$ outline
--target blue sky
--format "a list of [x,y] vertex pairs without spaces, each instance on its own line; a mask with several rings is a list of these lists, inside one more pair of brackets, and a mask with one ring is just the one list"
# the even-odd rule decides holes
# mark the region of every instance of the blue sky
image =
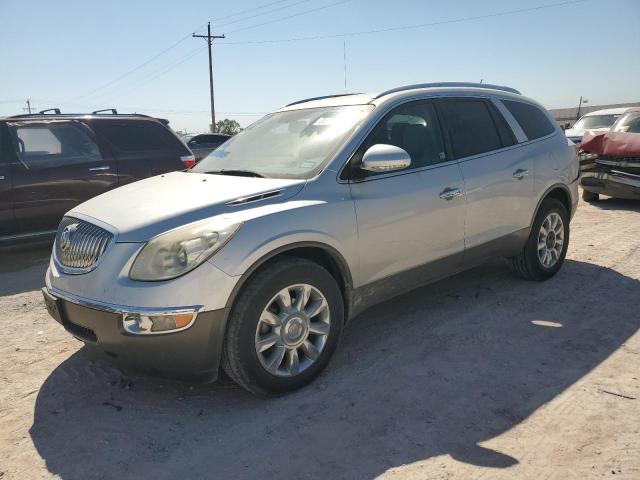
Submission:
[[[512,14],[372,34],[267,43],[250,43],[274,40],[325,36],[455,20],[559,3],[563,0],[475,0],[445,1],[423,0],[299,0],[173,1],[0,0],[0,59],[3,65],[0,77],[0,115],[21,113],[28,97],[37,109],[60,106],[66,113],[113,107],[124,112],[134,111],[169,118],[174,129],[207,130],[209,115],[207,59],[205,40],[190,38],[190,32],[204,33],[208,19],[214,23],[214,32],[228,37],[214,45],[214,72],[217,118],[232,117],[245,126],[267,112],[296,99],[344,91],[343,41],[347,46],[347,91],[376,91],[404,84],[435,81],[483,81],[513,86],[550,108],[576,105],[581,94],[594,104],[640,101],[640,0],[592,0]],[[168,51],[134,71],[129,72],[170,47]]]

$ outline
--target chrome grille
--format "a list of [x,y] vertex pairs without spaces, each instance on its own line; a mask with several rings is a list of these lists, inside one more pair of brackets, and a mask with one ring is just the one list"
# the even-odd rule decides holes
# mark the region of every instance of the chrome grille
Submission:
[[64,217],[59,226],[57,233],[54,247],[55,259],[62,271],[66,273],[85,273],[94,268],[98,260],[113,239],[113,234],[93,224],[71,217]]

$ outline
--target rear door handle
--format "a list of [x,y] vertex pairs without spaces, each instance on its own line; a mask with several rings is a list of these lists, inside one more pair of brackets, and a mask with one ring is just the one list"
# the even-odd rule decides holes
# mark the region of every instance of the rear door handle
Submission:
[[110,167],[108,166],[97,166],[99,167],[94,167],[87,169],[91,172],[95,172],[106,171],[110,170]]
[[527,169],[518,169],[513,173],[513,177],[519,180],[522,180],[524,177],[529,175],[529,170]]
[[439,195],[441,199],[450,200],[455,197],[458,196],[462,196],[462,192],[458,187],[450,188],[449,187],[444,189]]

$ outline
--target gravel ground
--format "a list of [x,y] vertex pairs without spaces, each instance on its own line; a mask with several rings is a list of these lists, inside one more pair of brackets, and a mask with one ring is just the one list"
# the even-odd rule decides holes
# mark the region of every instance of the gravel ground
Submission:
[[91,355],[46,314],[40,293],[49,250],[44,246],[0,251],[0,311],[5,312],[5,326],[0,337],[0,479],[60,478],[65,479],[288,478],[362,479],[375,477],[421,479],[478,478],[575,479],[608,477],[640,479],[640,204],[606,199],[594,205],[581,204],[573,225],[567,263],[556,277],[542,284],[517,280],[503,261],[497,261],[390,301],[353,320],[329,369],[310,387],[282,399],[257,400],[225,378],[213,385],[190,385],[142,376],[116,368],[107,357]]

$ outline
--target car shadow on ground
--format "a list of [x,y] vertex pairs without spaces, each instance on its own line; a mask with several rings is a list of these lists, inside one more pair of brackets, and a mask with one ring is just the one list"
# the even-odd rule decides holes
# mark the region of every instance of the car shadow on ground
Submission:
[[[44,279],[51,251],[52,239],[46,239],[37,242],[23,243],[19,245],[4,245],[0,244],[0,275],[7,274],[11,274],[11,281],[4,281],[0,282],[0,296],[7,296],[26,292],[36,290],[44,286]],[[21,272],[16,276],[14,272]]]
[[631,300],[640,292],[640,283],[613,270],[583,262],[567,261],[561,273],[545,283],[517,281],[503,262],[496,262],[388,301],[353,320],[329,369],[312,385],[287,397],[264,400],[252,396],[225,379],[214,385],[188,385],[122,372],[106,359],[82,349],[56,368],[46,380],[38,395],[30,434],[49,471],[65,479],[110,478],[372,478],[391,468],[448,453],[461,462],[501,469],[517,464],[525,456],[523,451],[495,451],[480,444],[513,428],[575,383],[619,348],[640,326],[640,317]]
[[600,199],[594,202],[589,202],[590,205],[603,210],[620,210],[640,212],[640,196],[638,200],[620,199],[608,197],[601,197]]

